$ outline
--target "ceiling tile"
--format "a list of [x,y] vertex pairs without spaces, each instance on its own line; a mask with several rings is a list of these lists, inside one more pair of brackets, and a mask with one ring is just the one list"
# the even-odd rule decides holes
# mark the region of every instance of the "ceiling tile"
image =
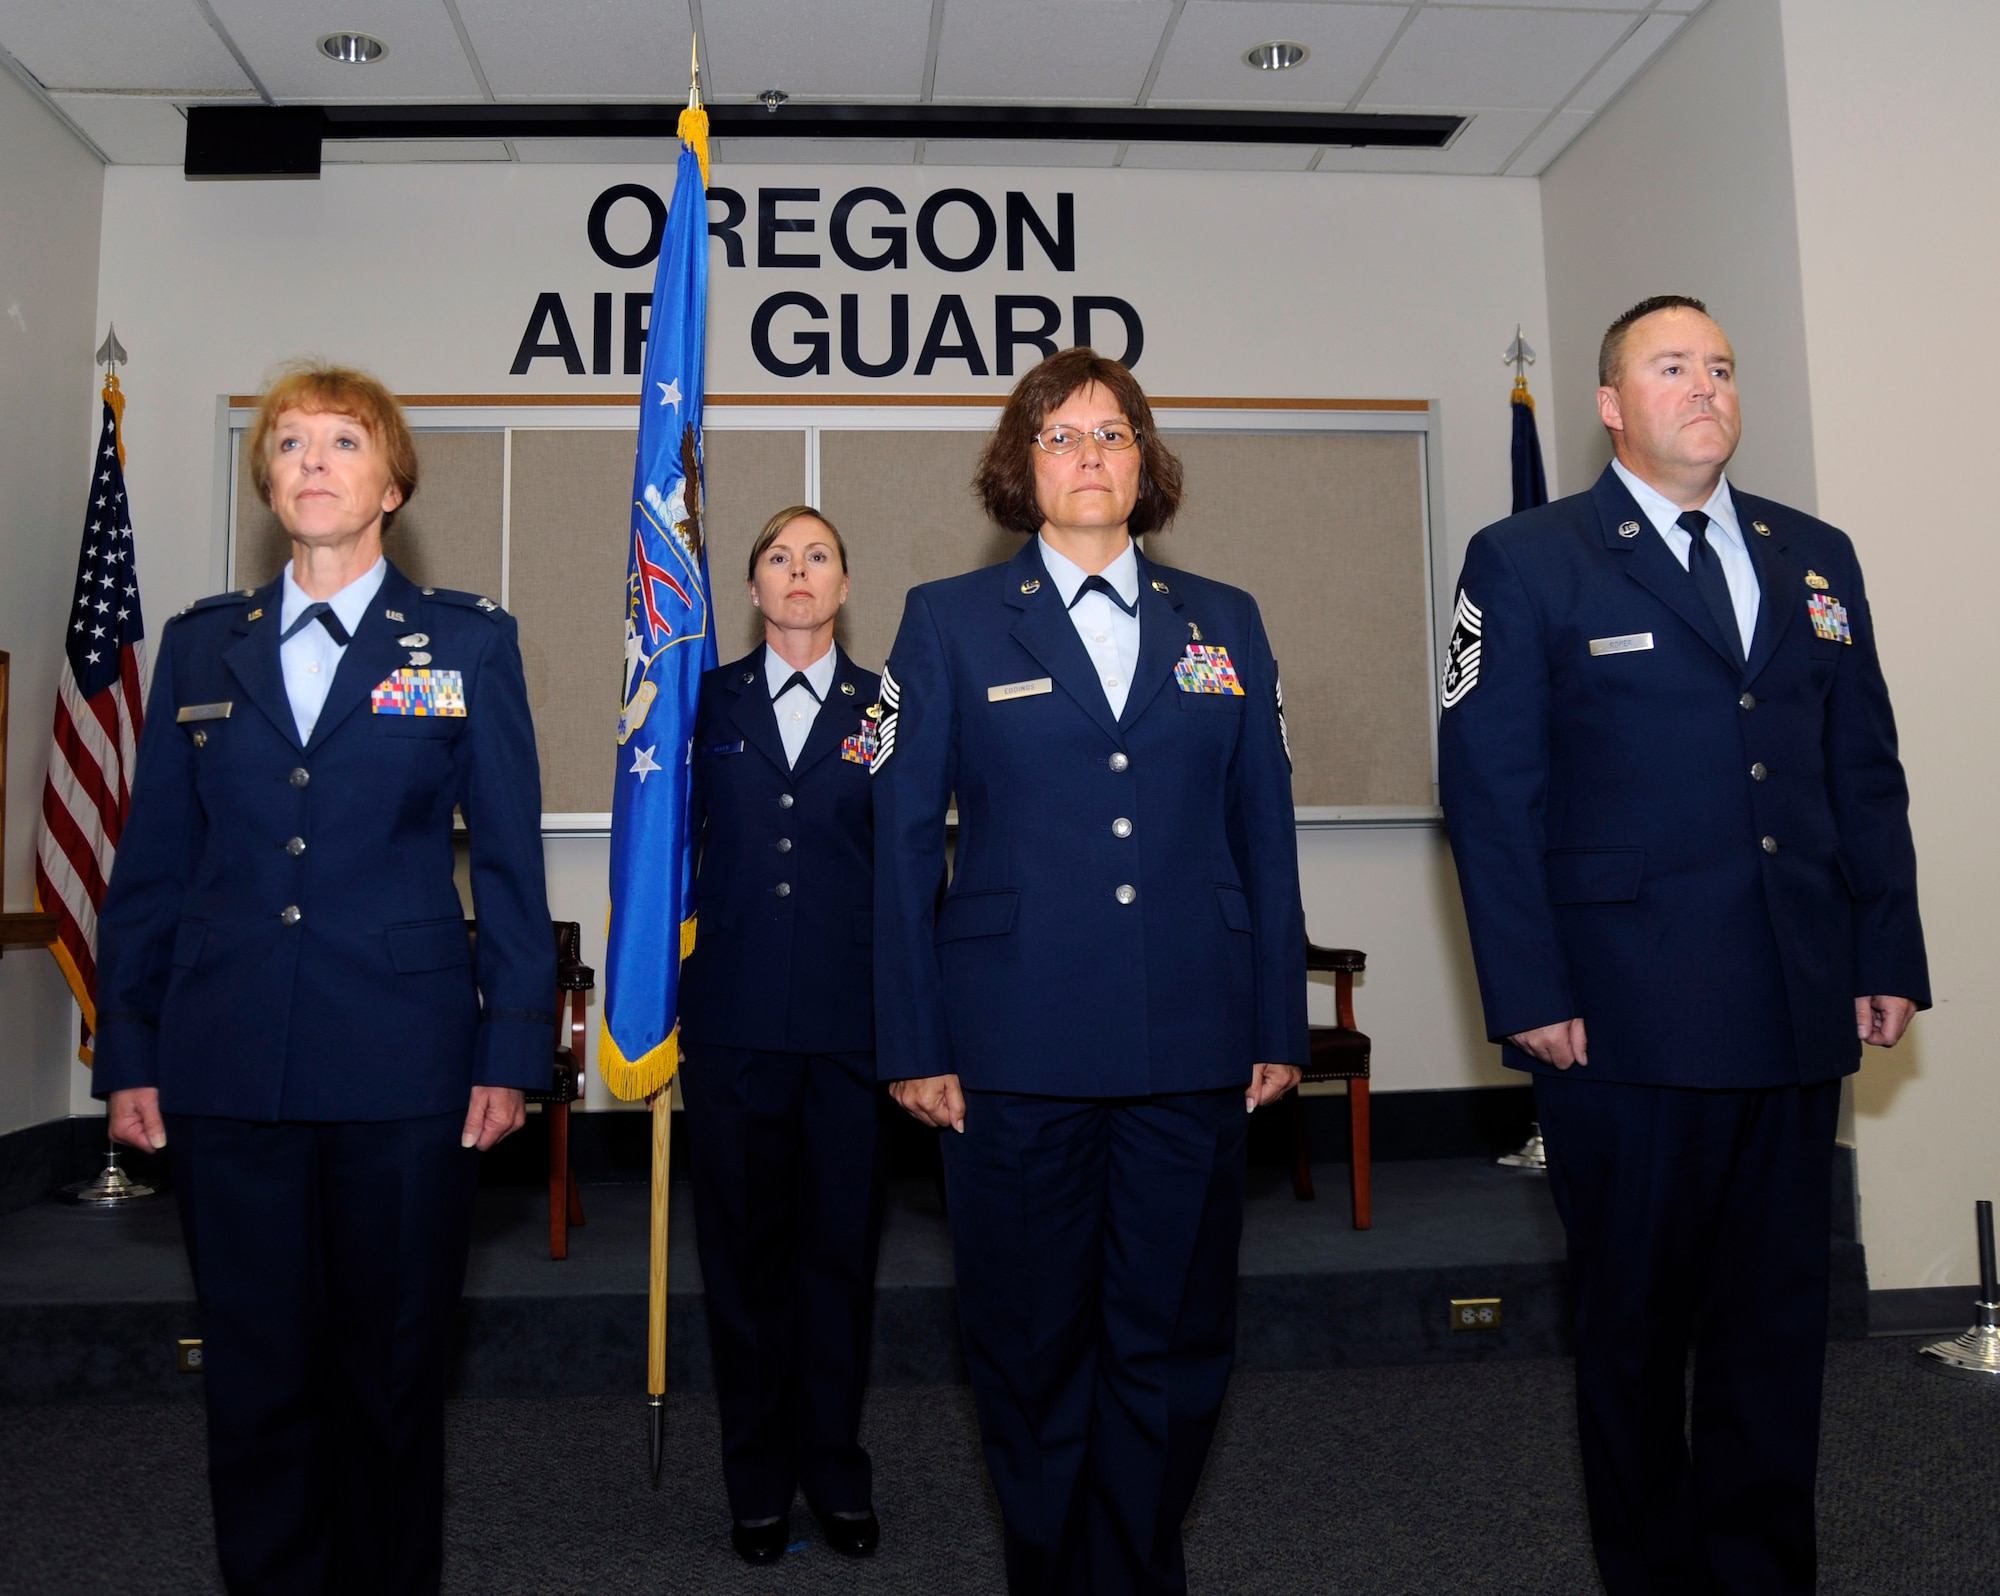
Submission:
[[1447,10],[1427,8],[1419,12],[1390,55],[1362,103],[1369,109],[1494,107],[1551,109],[1560,104],[1632,25],[1631,16],[1584,12],[1488,8]]
[[[1344,107],[1361,90],[1406,13],[1402,6],[1296,3],[1291,0],[1189,0],[1174,30],[1148,104],[1212,104],[1253,107]],[[1278,39],[1302,43],[1311,54],[1299,66],[1281,71],[1262,71],[1246,66],[1242,55],[1253,46]]]
[[916,144],[914,140],[829,140],[728,138],[715,140],[711,146],[712,162],[726,165],[771,164],[903,165],[914,164]]
[[325,165],[493,162],[508,162],[511,157],[504,141],[497,139],[438,139],[434,140],[328,140],[323,143],[322,160]]
[[[1534,110],[1496,109],[1469,113],[1472,119],[1447,150],[1430,150],[1370,148],[1362,149],[1328,148],[1317,170],[1400,172],[1467,175],[1498,174],[1518,146],[1534,132],[1546,113]],[[1386,110],[1405,110],[1409,107],[1382,107]]]
[[594,0],[584,5],[552,5],[529,0],[457,0],[458,12],[490,88],[498,98],[614,98],[678,99],[686,93],[691,28],[685,3],[644,3],[640,0]]
[[1116,163],[1118,145],[1110,142],[1077,140],[926,140],[924,145],[923,164],[927,167],[958,166],[1097,167],[1109,168]]
[[170,99],[141,95],[78,96],[62,94],[51,97],[61,110],[76,123],[114,164],[180,166],[185,158],[185,115]]
[[1128,145],[1121,166],[1131,169],[1223,170],[1234,171],[1304,171],[1318,151],[1316,146],[1216,144],[1146,143]]
[[[1539,9],[1557,9],[1639,12],[1647,10],[1653,0],[1535,0]],[[1458,7],[1503,7],[1518,6],[1521,0],[1448,0],[1449,4]],[[1685,5],[1698,5],[1702,0],[1682,0]]]
[[103,0],[87,5],[57,5],[45,0],[0,0],[0,44],[51,90],[145,90],[170,93],[208,94],[255,91],[191,0]]
[[793,97],[844,100],[916,101],[921,98],[929,38],[931,0],[843,0],[838,4],[800,4],[798,0],[703,0],[705,75],[717,97],[751,99],[766,89],[780,88]]
[[1594,113],[1600,110],[1642,70],[1657,52],[1684,26],[1687,19],[1679,15],[1657,15],[1648,17],[1640,26],[1591,77],[1568,103],[1564,109]]
[[[477,100],[483,96],[442,0],[209,0],[220,21],[274,99],[320,103]],[[316,50],[316,39],[334,31],[356,31],[379,38],[389,49],[382,59],[364,66],[330,61]]]
[[1565,110],[1551,119],[1507,169],[1507,175],[1517,177],[1533,177],[1539,175],[1593,119],[1592,114]]
[[672,166],[677,164],[681,145],[677,138],[648,139],[634,138],[573,139],[518,139],[512,140],[518,161],[524,164],[660,164]]
[[933,99],[969,101],[1039,101],[1088,104],[1130,104],[1142,88],[1171,10],[1170,0],[948,0],[939,46]]

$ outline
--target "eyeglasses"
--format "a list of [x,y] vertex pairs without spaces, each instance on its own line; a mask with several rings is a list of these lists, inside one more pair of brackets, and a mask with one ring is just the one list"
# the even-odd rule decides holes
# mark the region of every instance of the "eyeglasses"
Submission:
[[1035,435],[1035,444],[1047,453],[1058,456],[1070,454],[1080,447],[1086,437],[1095,438],[1104,451],[1117,452],[1131,448],[1136,442],[1136,430],[1125,423],[1112,423],[1088,430],[1064,426],[1049,427]]

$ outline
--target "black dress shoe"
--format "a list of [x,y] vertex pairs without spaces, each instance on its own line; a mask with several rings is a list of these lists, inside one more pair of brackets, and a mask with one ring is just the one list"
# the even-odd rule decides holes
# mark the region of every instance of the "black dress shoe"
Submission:
[[775,1521],[760,1525],[747,1525],[739,1520],[732,1523],[731,1540],[734,1550],[745,1561],[752,1564],[770,1564],[782,1558],[790,1539],[788,1516],[780,1515]]
[[817,1513],[826,1543],[834,1551],[850,1556],[865,1556],[874,1553],[879,1545],[880,1531],[878,1519],[872,1509],[860,1516],[844,1516],[829,1512]]

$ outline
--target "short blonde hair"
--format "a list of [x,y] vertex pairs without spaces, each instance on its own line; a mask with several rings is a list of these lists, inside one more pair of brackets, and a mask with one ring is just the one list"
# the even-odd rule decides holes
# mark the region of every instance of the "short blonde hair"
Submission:
[[[267,385],[260,400],[249,443],[253,483],[260,497],[269,505],[272,437],[279,417],[287,411],[354,416],[384,453],[392,479],[406,506],[418,489],[419,467],[413,438],[396,397],[379,380],[359,370],[304,359],[281,367]],[[390,527],[397,511],[384,513],[384,531]]]
[[826,527],[838,554],[843,574],[848,572],[847,552],[841,534],[819,509],[801,504],[786,507],[771,517],[753,543],[747,561],[747,578],[754,582],[759,560],[784,529],[792,522],[802,517],[811,517]]

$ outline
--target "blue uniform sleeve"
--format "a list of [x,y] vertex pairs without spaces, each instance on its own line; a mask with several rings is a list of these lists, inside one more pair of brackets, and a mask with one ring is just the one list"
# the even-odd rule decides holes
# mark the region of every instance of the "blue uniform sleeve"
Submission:
[[196,794],[193,750],[187,733],[176,724],[175,660],[188,635],[184,626],[168,623],[157,659],[133,783],[131,806],[97,922],[97,970],[92,1093],[101,1099],[116,1090],[157,1085],[158,1022],[172,965],[172,950],[190,879],[205,842],[206,820]]
[[472,1078],[475,1085],[546,1089],[551,1077],[554,1044],[555,960],[545,882],[539,767],[515,622],[511,616],[497,616],[467,708],[471,722],[456,751],[459,805],[469,831],[474,912],[478,922],[477,975],[482,1002]]
[[881,683],[882,714],[871,778],[875,820],[875,971],[878,1077],[884,1080],[926,1078],[952,1072],[940,968],[933,940],[936,904],[945,869],[945,822],[956,775],[958,741],[953,690],[943,643],[923,590],[912,590]]
[[1858,563],[1846,599],[1853,645],[1843,655],[1828,702],[1823,745],[1829,791],[1839,836],[1838,860],[1856,902],[1856,996],[1888,995],[1906,997],[1927,1009],[1931,1001],[1926,952],[1918,910],[1916,859],[1909,821],[1907,782],[1899,758],[1897,733]]
[[1256,1061],[1305,1066],[1310,1050],[1306,1010],[1306,938],[1298,865],[1298,847],[1289,755],[1283,724],[1277,668],[1258,607],[1249,599],[1250,640],[1245,686],[1248,699],[1242,735],[1228,774],[1229,831],[1249,903],[1256,948],[1257,1022]]
[[1520,574],[1497,539],[1483,532],[1469,546],[1459,585],[1442,698],[1439,743],[1441,796],[1476,963],[1487,1031],[1492,1040],[1578,1017],[1579,1011],[1548,895],[1545,864],[1545,809],[1549,777],[1550,681],[1541,621]]

